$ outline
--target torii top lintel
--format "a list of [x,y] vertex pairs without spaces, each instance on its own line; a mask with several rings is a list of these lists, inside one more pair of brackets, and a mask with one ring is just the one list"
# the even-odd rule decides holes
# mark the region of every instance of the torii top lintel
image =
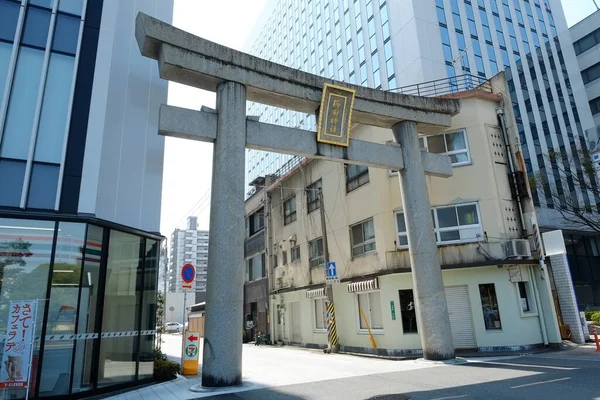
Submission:
[[311,114],[319,107],[324,83],[330,83],[356,89],[356,96],[351,122],[386,128],[390,128],[398,122],[405,120],[416,121],[420,133],[437,133],[449,126],[451,116],[459,112],[460,104],[458,100],[413,96],[389,92],[338,82],[268,61],[215,43],[191,34],[143,13],[138,13],[136,21],[136,38],[141,52],[144,56],[158,60],[160,76],[164,79],[215,92],[218,84],[224,81],[233,81],[245,85],[247,89],[247,100]]

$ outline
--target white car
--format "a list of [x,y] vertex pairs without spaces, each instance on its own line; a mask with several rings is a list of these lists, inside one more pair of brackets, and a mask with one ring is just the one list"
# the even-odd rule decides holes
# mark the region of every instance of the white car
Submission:
[[178,322],[169,322],[165,324],[166,332],[181,332],[183,329],[183,324],[182,324]]

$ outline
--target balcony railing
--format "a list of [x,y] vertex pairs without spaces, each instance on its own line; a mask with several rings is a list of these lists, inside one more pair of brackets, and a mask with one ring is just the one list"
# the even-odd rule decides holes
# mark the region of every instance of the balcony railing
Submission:
[[465,91],[476,90],[481,90],[492,93],[492,86],[487,78],[466,74],[453,77],[425,82],[388,90],[395,93],[428,97],[436,97]]

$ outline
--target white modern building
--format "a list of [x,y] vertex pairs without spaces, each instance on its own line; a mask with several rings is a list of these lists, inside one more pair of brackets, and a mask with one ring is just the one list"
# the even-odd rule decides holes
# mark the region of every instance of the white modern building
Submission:
[[[279,63],[348,83],[418,95],[433,96],[463,89],[506,69],[511,95],[506,101],[513,101],[527,173],[532,174],[542,173],[549,177],[547,189],[533,193],[541,225],[547,228],[569,228],[554,207],[551,190],[558,186],[558,191],[575,199],[582,207],[599,202],[572,184],[565,187],[553,175],[554,166],[546,155],[553,150],[565,156],[578,152],[586,146],[584,132],[594,125],[560,0],[271,0],[246,47],[252,54]],[[256,177],[271,174],[288,164],[297,164],[299,160],[290,156],[251,150],[247,150],[247,185]],[[249,115],[258,115],[265,122],[316,129],[315,115],[301,114],[252,103],[248,110]],[[456,77],[456,81],[447,84],[448,77]],[[573,174],[583,174],[580,167]]]
[[195,286],[194,290],[199,291],[206,291],[206,283],[208,260],[209,231],[197,230],[197,217],[191,216],[187,218],[187,229],[175,229],[170,238],[169,261],[169,273],[168,292],[183,292],[181,270],[184,265],[190,263],[195,267],[196,271]]
[[[155,63],[141,56],[133,34],[136,14],[141,11],[166,21],[172,18],[173,4],[172,0],[0,0],[0,267],[0,357],[10,356],[7,335],[8,312],[13,301],[37,300],[36,325],[32,370],[23,376],[31,377],[28,398],[69,399],[101,394],[153,381],[157,269],[160,243],[164,238],[158,233],[160,221],[164,139],[157,134],[159,105],[167,101],[167,82],[160,79]],[[26,389],[12,385],[0,394],[0,398],[25,399]],[[3,361],[0,366],[0,376],[6,376]]]
[[596,126],[600,126],[600,23],[600,11],[597,11],[570,28],[573,45],[585,87],[591,110],[594,120]]

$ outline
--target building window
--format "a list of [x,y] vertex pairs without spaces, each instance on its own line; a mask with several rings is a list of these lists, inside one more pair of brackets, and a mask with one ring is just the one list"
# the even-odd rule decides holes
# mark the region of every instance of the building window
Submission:
[[403,329],[403,333],[418,333],[417,327],[416,312],[414,300],[413,289],[408,289],[406,290],[399,290],[399,297],[401,317]]
[[300,255],[300,246],[294,246],[296,247],[292,247],[290,251],[291,251],[291,260],[292,264],[294,262],[300,261],[301,256]]
[[346,169],[346,186],[347,192],[351,192],[359,187],[364,185],[369,182],[369,178],[368,167],[364,166],[354,165],[348,164],[345,169]]
[[326,330],[326,319],[327,321],[326,314],[327,310],[326,305],[326,298],[318,298],[314,300],[314,304],[315,330]]
[[488,284],[480,284],[479,287],[480,294],[484,319],[484,323],[487,330],[501,329],[501,323],[500,316],[495,288],[495,284],[492,283]]
[[294,196],[284,202],[284,225],[287,225],[296,220],[296,201],[295,196]]
[[248,282],[260,279],[266,277],[265,258],[265,253],[261,253],[263,254],[258,254],[251,258],[246,261],[246,282]]
[[319,180],[310,185],[306,188],[307,202],[307,212],[309,213],[319,208],[320,207],[319,198],[319,191],[322,187],[322,181],[320,178]]
[[323,242],[322,238],[318,238],[309,242],[309,267],[315,267],[323,265],[325,261],[324,258]]
[[523,314],[536,313],[535,304],[532,295],[531,283],[527,281],[520,281],[522,282],[517,282],[517,284],[519,299],[520,308]]
[[598,29],[593,32],[585,36],[578,40],[573,43],[576,55],[578,55],[584,52],[593,47],[600,42],[600,29]]
[[445,154],[450,157],[452,166],[456,166],[467,165],[471,163],[471,159],[468,144],[466,130],[460,130],[460,131],[425,137],[422,140],[422,147],[429,152],[439,154]]
[[282,251],[282,265],[287,265],[287,253],[286,251]]
[[375,240],[375,236],[373,219],[370,219],[350,227],[351,235],[352,257],[360,256],[375,251],[376,247]]
[[380,297],[380,291],[375,292],[359,293],[357,295],[359,326],[360,330],[367,330],[368,328],[372,330],[383,330],[383,321]]
[[252,236],[257,233],[263,230],[264,228],[264,213],[263,209],[262,209],[248,217],[249,236]]
[[[436,207],[432,209],[432,216],[437,244],[446,244],[472,242],[481,240],[483,232],[477,203],[465,203],[460,205]],[[407,231],[403,213],[396,213],[397,236],[398,238],[397,246],[400,248],[408,246]]]
[[583,79],[583,83],[586,84],[600,78],[600,63],[597,63],[592,66],[582,71],[581,72],[582,77]]

